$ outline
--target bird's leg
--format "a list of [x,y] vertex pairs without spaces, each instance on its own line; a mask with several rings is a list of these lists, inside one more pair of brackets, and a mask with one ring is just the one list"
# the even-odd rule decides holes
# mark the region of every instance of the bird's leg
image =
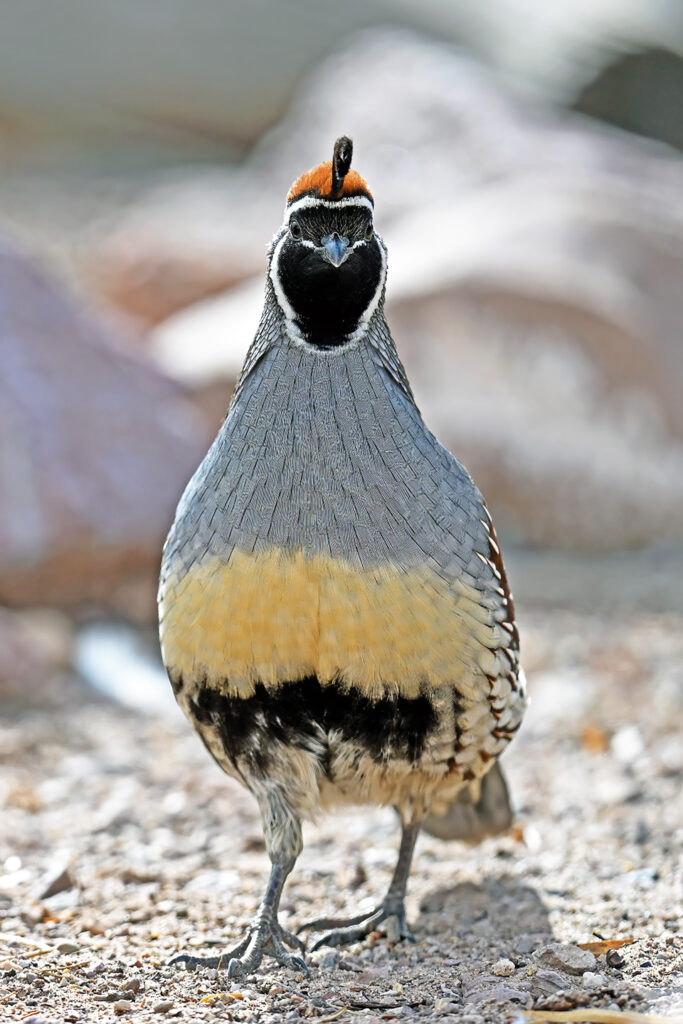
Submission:
[[216,957],[202,958],[183,953],[171,959],[170,964],[184,964],[188,971],[200,966],[228,970],[228,977],[240,977],[257,970],[265,954],[271,956],[281,965],[297,971],[308,971],[303,957],[288,952],[285,945],[304,951],[304,942],[281,927],[277,916],[280,898],[286,880],[302,848],[302,841],[300,823],[289,807],[281,791],[270,788],[266,793],[258,796],[263,818],[266,845],[272,862],[272,869],[264,897],[254,918],[248,927],[246,934],[234,948]]
[[371,912],[348,919],[323,918],[303,925],[297,930],[310,929],[316,931],[322,930],[327,932],[310,947],[312,951],[324,945],[337,946],[358,941],[376,929],[379,924],[393,917],[398,921],[398,938],[416,941],[407,923],[404,900],[413,853],[420,827],[418,824],[403,825],[400,848],[397,862],[387,894],[381,904]]

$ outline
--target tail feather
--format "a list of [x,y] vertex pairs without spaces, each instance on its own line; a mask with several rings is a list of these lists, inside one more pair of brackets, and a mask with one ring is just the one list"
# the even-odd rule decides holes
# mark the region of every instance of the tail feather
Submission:
[[506,831],[512,823],[513,815],[507,783],[498,761],[484,777],[463,790],[444,815],[431,814],[423,821],[422,829],[436,838],[447,840],[459,840],[471,843],[476,843],[487,837]]

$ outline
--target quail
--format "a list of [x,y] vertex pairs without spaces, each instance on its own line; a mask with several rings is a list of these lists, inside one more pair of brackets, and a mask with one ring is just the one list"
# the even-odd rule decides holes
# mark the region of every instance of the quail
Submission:
[[412,938],[403,904],[414,846],[422,822],[436,835],[468,838],[508,822],[505,784],[495,762],[521,724],[525,701],[513,602],[491,516],[465,467],[438,442],[423,422],[383,313],[388,253],[374,225],[374,199],[362,177],[351,167],[352,141],[344,136],[334,144],[333,159],[300,176],[288,193],[283,223],[271,242],[263,313],[219,434],[182,496],[163,553],[159,598],[161,651],[176,698],[218,764],[252,792],[260,809],[271,872],[262,903],[238,945],[215,958],[178,955],[173,962],[227,968],[231,977],[253,972],[267,954],[289,969],[305,969],[303,940],[285,930],[277,919],[281,892],[302,848],[301,822],[340,804],[394,805],[400,817],[402,833],[397,863],[387,894],[374,911],[344,921],[327,919],[304,926],[324,933],[312,947],[358,941],[393,916],[401,938]]

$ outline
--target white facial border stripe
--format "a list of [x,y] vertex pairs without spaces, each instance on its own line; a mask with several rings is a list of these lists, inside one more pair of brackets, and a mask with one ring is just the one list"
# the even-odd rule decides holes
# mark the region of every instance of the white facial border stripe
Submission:
[[377,288],[371,300],[366,309],[359,319],[358,325],[355,331],[349,337],[348,341],[357,341],[361,339],[366,332],[369,322],[377,309],[386,283],[387,265],[387,253],[382,239],[376,233],[375,237],[380,251],[381,259],[381,268],[380,277]]
[[301,198],[286,206],[284,213],[284,222],[287,223],[291,214],[303,209],[318,206],[335,209],[352,206],[363,207],[367,208],[370,212],[374,213],[374,203],[367,197],[362,195],[358,196],[347,197],[339,200],[328,200],[314,196],[308,195]]
[[288,232],[284,231],[273,251],[269,273],[277,301],[284,314],[287,324],[287,329],[290,337],[293,341],[302,342],[303,338],[300,331],[296,325],[296,314],[287,297],[280,281],[278,270],[279,258],[282,247],[288,236]]

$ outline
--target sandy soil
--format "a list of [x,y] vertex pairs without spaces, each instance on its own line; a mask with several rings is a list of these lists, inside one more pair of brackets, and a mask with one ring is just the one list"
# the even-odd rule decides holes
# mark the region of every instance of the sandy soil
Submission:
[[[408,906],[418,944],[393,944],[380,934],[342,952],[323,950],[309,957],[310,977],[283,971],[266,960],[257,976],[233,982],[216,971],[185,972],[164,965],[177,949],[213,952],[234,943],[260,898],[268,866],[254,803],[238,786],[222,776],[179,714],[151,717],[108,702],[61,672],[48,682],[40,707],[22,708],[16,694],[0,718],[0,808],[0,1004],[9,1020],[71,1022],[126,1020],[238,1021],[455,1020],[468,1024],[514,1020],[526,1009],[610,1008],[625,1015],[647,1012],[683,1018],[682,884],[680,854],[683,831],[683,621],[673,616],[607,618],[554,611],[521,614],[522,635],[532,700],[526,724],[505,759],[518,815],[512,832],[474,847],[421,837],[413,868]],[[306,848],[284,894],[282,920],[289,927],[329,911],[368,909],[383,893],[392,869],[398,833],[392,810],[363,809],[336,815],[306,828]],[[598,939],[635,941],[597,956],[575,947]]]

